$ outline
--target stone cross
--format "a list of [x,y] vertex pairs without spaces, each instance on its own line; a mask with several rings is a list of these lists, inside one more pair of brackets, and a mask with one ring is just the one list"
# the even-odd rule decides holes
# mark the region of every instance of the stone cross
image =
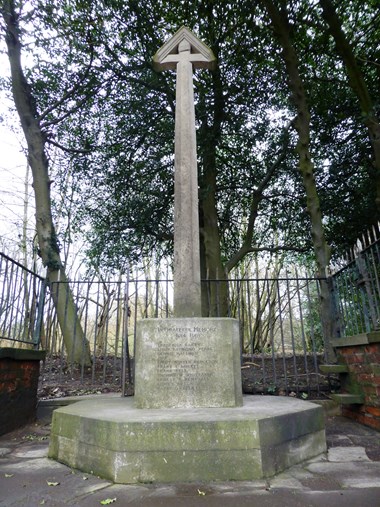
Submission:
[[153,59],[155,69],[160,71],[170,69],[177,70],[176,83],[175,144],[174,218],[174,317],[201,317],[200,249],[199,244],[198,182],[197,175],[197,162],[193,81],[193,68],[211,68],[215,63],[215,57],[210,49],[204,44],[186,27],[182,27],[173,37],[166,42],[156,54]]

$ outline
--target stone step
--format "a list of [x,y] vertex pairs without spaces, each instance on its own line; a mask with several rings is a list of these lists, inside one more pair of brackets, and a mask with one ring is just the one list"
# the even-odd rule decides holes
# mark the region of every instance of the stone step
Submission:
[[353,394],[332,394],[331,397],[333,400],[343,405],[358,404],[363,404],[364,402],[364,397],[363,395]]
[[327,374],[334,373],[348,373],[348,366],[344,364],[321,364],[319,367],[322,372]]

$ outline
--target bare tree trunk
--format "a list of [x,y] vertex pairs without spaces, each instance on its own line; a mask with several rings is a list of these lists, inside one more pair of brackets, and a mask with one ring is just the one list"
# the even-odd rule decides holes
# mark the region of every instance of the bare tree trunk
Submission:
[[213,160],[206,170],[203,183],[204,193],[201,197],[201,256],[203,253],[203,259],[201,260],[202,278],[210,281],[202,286],[202,315],[205,317],[212,317],[216,316],[225,317],[228,313],[228,278],[224,267],[221,258],[220,238],[216,205],[216,176],[215,161]]
[[[218,280],[218,282],[212,282],[202,287],[202,315],[212,317],[217,316],[224,317],[228,316],[228,275],[222,260],[220,231],[217,208],[217,189],[216,178],[217,174],[216,159],[216,150],[220,137],[222,120],[224,115],[224,101],[220,70],[217,66],[212,73],[212,82],[214,97],[213,123],[210,127],[205,120],[201,128],[203,138],[209,141],[204,144],[203,159],[203,175],[201,183],[200,208],[200,243],[201,263],[201,278],[211,280]],[[212,9],[208,8],[208,16],[212,17]]]
[[87,366],[91,366],[91,356],[89,344],[83,333],[80,321],[78,316],[78,312],[71,289],[63,268],[50,270],[48,266],[48,280],[50,289],[57,315],[59,326],[61,330],[69,362],[79,363]]
[[[107,286],[107,282],[101,278],[103,287],[103,302],[96,326],[96,336],[95,340],[96,346],[96,352],[98,356],[104,355],[108,344],[107,342],[110,317],[114,298],[114,290],[112,290]],[[100,285],[99,288],[100,291]]]
[[[19,15],[16,11],[14,0],[4,0],[1,5],[1,13],[5,23],[5,38],[11,70],[12,91],[15,104],[26,140],[28,151],[28,161],[32,171],[36,208],[36,226],[40,253],[43,263],[47,267],[49,283],[53,283],[52,294],[69,361],[82,362],[86,365],[91,365],[91,360],[88,344],[85,339],[77,314],[73,298],[65,274],[60,257],[59,249],[51,214],[50,181],[48,171],[48,162],[45,152],[46,137],[41,128],[37,109],[32,92],[23,72],[21,64],[21,49],[19,19]],[[58,292],[56,281],[64,282]]]
[[371,96],[362,72],[351,45],[342,29],[342,25],[331,0],[320,0],[320,4],[323,10],[323,17],[328,25],[331,34],[334,39],[338,53],[339,53],[346,67],[350,85],[359,100],[364,125],[367,127],[374,155],[373,164],[375,171],[374,181],[376,190],[376,202],[378,213],[380,213],[380,125]]
[[[261,0],[269,15],[277,38],[282,48],[282,56],[285,63],[292,99],[297,111],[297,116],[294,124],[298,134],[297,151],[299,158],[299,167],[307,197],[307,208],[311,222],[311,232],[318,274],[323,279],[326,275],[326,271],[329,265],[330,257],[330,246],[326,243],[318,193],[314,176],[314,167],[310,150],[310,113],[306,93],[299,70],[299,64],[296,52],[291,39],[289,23],[285,9],[280,11],[271,0]],[[334,360],[335,354],[329,343],[333,333],[334,318],[332,311],[331,293],[325,281],[321,279],[321,315],[324,332],[327,359]]]

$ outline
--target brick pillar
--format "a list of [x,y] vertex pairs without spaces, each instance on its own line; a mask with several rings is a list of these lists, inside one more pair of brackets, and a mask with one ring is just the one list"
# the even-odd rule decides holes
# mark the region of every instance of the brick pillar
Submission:
[[6,348],[0,348],[0,435],[11,431],[35,419],[37,406],[37,393],[40,365],[40,361],[45,357],[45,352],[41,351]]

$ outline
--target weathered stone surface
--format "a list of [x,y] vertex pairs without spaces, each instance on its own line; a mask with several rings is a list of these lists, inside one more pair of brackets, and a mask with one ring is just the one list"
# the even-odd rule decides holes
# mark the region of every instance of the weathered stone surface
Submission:
[[135,403],[138,408],[203,407],[233,407],[242,405],[239,329],[237,320],[226,318],[184,318],[182,319],[146,319],[138,323],[135,355],[136,359],[135,374]]
[[44,360],[46,355],[46,351],[42,350],[19,349],[12,347],[0,347],[0,358],[7,358],[22,361],[38,360],[36,361]]
[[189,42],[191,55],[190,60],[195,68],[207,68],[211,69],[215,67],[216,63],[216,58],[211,49],[199,39],[195,35],[191,30],[184,26],[182,26],[157,52],[154,56],[153,61],[154,68],[158,71],[168,70],[169,69],[174,70],[177,68],[178,58],[178,46],[185,41]]
[[376,331],[377,332],[363,333],[346,337],[342,337],[331,340],[332,345],[337,348],[346,347],[350,347],[358,345],[364,345],[374,343],[380,343],[380,332]]
[[323,409],[315,404],[294,399],[274,397],[251,397],[244,398],[244,406],[236,408],[195,409],[135,409],[132,399],[111,399],[83,401],[54,411],[49,456],[70,466],[122,483],[151,482],[168,482],[206,480],[252,480],[270,476],[288,467],[326,451]]

